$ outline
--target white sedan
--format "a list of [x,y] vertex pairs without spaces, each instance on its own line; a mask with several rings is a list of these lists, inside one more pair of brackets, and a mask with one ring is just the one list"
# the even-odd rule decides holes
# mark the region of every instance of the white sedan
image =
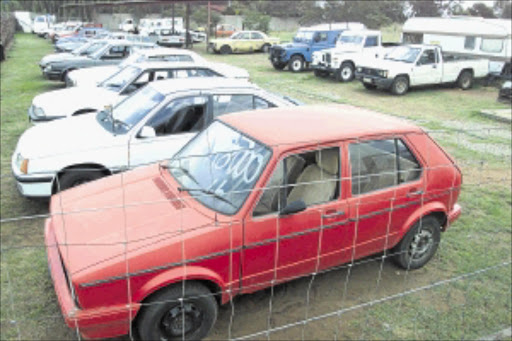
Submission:
[[248,78],[247,70],[221,63],[200,63],[164,62],[145,62],[127,66],[120,71],[101,83],[96,87],[75,87],[47,92],[35,97],[28,111],[29,118],[32,122],[37,123],[95,112],[102,109],[108,105],[114,105],[148,83],[153,81],[173,78],[206,77]]
[[29,197],[48,197],[57,192],[105,176],[139,166],[169,159],[189,141],[198,132],[205,128],[218,116],[229,113],[274,107],[295,106],[297,102],[265,91],[247,81],[214,77],[204,78],[174,79],[150,83],[142,89],[126,99],[113,108],[90,115],[84,115],[33,126],[23,133],[12,156],[11,165],[18,189],[22,195]]
[[78,86],[95,86],[108,78],[126,66],[147,61],[160,61],[179,62],[202,63],[206,63],[207,61],[197,53],[187,50],[172,48],[155,48],[153,49],[142,49],[135,52],[118,65],[113,65],[101,66],[85,69],[80,69],[72,71],[68,73],[65,81],[67,87]]

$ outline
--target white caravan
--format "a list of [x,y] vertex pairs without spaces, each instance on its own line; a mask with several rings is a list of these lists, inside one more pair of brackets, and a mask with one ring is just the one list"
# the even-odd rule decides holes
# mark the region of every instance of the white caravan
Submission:
[[38,35],[41,36],[46,33],[49,28],[50,28],[51,20],[50,16],[45,15],[41,15],[36,17],[35,18],[32,25],[32,32]]
[[[161,29],[163,28],[168,29],[172,29],[173,25],[173,18],[160,18],[156,19],[152,18],[151,19],[145,18],[140,20],[139,25],[139,34],[143,36],[155,35],[156,34],[155,30]],[[183,18],[179,17],[174,17],[174,27],[175,31],[183,31]]]
[[511,38],[512,24],[510,20],[500,19],[487,19],[476,17],[462,17],[436,18],[410,18],[403,24],[402,42],[406,44],[428,44],[441,46],[444,52],[460,55],[477,57],[489,59],[489,70],[491,73],[504,74],[510,74],[510,63],[512,55]]

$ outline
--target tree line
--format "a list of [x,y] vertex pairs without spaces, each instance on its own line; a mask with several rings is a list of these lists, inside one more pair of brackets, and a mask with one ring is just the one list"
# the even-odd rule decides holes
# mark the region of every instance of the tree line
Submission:
[[[220,14],[230,15],[243,15],[248,28],[256,28],[265,29],[271,17],[297,18],[301,25],[335,22],[361,22],[370,28],[377,28],[393,23],[402,23],[411,16],[432,17],[447,15],[463,15],[478,16],[486,18],[511,18],[511,0],[496,0],[491,8],[484,1],[475,3],[470,8],[464,8],[461,0],[389,0],[367,1],[345,0],[325,0],[321,1],[299,0],[272,1],[267,0],[219,0],[209,2],[217,9],[222,9],[221,13],[212,10],[211,17],[212,24],[220,23]],[[136,18],[142,18],[149,14],[158,13],[165,17],[172,16],[172,1],[166,2],[131,5],[127,1],[124,5],[118,0],[1,0],[1,12],[28,11],[43,14],[56,14],[59,21],[74,18],[85,20],[92,20],[95,13],[130,13]],[[207,17],[206,0],[191,0],[192,18],[198,25],[206,25]],[[174,2],[174,15],[185,17],[185,2]],[[93,6],[94,2],[101,2],[102,6]],[[107,2],[112,2],[113,6],[105,6]],[[75,3],[80,6],[68,6]]]

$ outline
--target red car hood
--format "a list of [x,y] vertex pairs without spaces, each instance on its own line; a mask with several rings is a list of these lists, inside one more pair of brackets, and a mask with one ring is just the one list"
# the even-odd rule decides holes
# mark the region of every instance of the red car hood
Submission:
[[[184,231],[187,239],[196,235],[213,223],[215,217],[206,215],[191,207],[198,204],[188,201],[192,199],[185,194],[181,195],[161,173],[157,164],[112,176],[65,191],[52,197],[51,205],[52,223],[65,267],[75,282],[91,281],[124,273],[129,265],[132,272],[143,270],[166,261],[161,258],[161,248],[173,248],[168,253],[170,258],[175,257],[181,243],[185,238]],[[145,255],[134,262],[132,260],[141,254]]]

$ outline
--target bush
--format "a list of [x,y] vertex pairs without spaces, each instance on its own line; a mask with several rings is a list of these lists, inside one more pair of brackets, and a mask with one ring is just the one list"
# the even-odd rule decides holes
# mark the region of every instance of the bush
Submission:
[[248,11],[244,16],[244,22],[243,20],[244,29],[253,30],[257,30],[265,32],[269,32],[269,26],[271,18],[269,15],[266,15],[256,11]]
[[221,13],[224,15],[236,15],[235,10],[230,6],[229,7],[225,7],[227,8]]

